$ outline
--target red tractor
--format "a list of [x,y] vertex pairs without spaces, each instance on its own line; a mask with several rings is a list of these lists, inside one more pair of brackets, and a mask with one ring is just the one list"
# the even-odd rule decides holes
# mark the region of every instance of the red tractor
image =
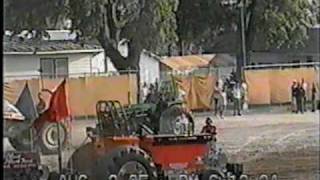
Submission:
[[[196,135],[191,132],[187,134],[168,134],[154,133],[154,129],[146,124],[155,124],[147,121],[149,115],[145,115],[145,120],[136,121],[137,113],[128,114],[122,107],[118,101],[99,101],[96,106],[97,110],[98,122],[95,128],[87,127],[87,134],[91,141],[75,151],[69,160],[68,167],[73,173],[85,175],[90,179],[98,180],[105,179],[158,179],[186,178],[192,175],[199,175],[199,179],[222,179],[226,177],[226,172],[232,173],[237,175],[241,175],[241,165],[232,164],[228,164],[221,159],[217,151],[210,159],[210,149],[208,145],[212,141],[213,137],[208,134],[200,134]],[[184,110],[179,112],[186,113]]]

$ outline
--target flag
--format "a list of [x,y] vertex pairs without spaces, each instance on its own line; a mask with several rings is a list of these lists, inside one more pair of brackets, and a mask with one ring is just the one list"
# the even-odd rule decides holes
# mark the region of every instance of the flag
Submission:
[[60,122],[69,117],[70,117],[70,111],[68,106],[66,90],[65,86],[66,84],[66,80],[63,80],[62,82],[53,93],[50,100],[50,104],[48,110],[48,112],[50,115],[49,121],[52,122]]
[[31,121],[36,120],[34,119],[38,118],[38,113],[35,106],[31,93],[30,89],[29,88],[28,83],[26,83],[15,105],[26,119],[26,120]]
[[63,80],[62,82],[56,89],[52,94],[50,100],[49,108],[43,112],[34,124],[35,128],[39,130],[45,122],[49,122],[53,123],[57,122],[61,122],[70,118],[70,112],[68,102],[65,85],[66,85],[66,80]]

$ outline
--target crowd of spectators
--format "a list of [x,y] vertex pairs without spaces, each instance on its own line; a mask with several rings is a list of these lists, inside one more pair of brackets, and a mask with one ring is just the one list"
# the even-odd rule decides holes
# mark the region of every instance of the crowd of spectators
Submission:
[[292,112],[297,113],[302,113],[306,112],[308,108],[307,109],[308,95],[307,91],[311,90],[311,111],[314,112],[315,112],[316,108],[316,95],[317,91],[315,83],[312,83],[311,89],[308,88],[310,88],[303,78],[302,78],[300,82],[297,82],[297,80],[293,80],[291,87],[291,108]]

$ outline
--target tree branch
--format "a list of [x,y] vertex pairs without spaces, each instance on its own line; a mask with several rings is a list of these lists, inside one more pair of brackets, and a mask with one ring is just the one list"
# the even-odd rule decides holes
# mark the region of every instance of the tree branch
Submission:
[[128,22],[129,18],[126,20],[121,20],[117,18],[117,14],[116,11],[117,13],[118,0],[114,0],[116,1],[112,4],[112,18],[115,25],[118,29],[123,28]]

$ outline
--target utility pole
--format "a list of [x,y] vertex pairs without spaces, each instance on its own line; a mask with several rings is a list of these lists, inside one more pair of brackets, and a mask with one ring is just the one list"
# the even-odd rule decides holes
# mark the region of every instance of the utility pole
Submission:
[[241,79],[244,78],[244,69],[246,65],[247,61],[246,49],[246,45],[245,28],[246,30],[245,23],[245,10],[246,0],[241,0],[240,5],[240,15],[241,31],[241,53],[242,57],[241,70],[240,69],[241,75]]

